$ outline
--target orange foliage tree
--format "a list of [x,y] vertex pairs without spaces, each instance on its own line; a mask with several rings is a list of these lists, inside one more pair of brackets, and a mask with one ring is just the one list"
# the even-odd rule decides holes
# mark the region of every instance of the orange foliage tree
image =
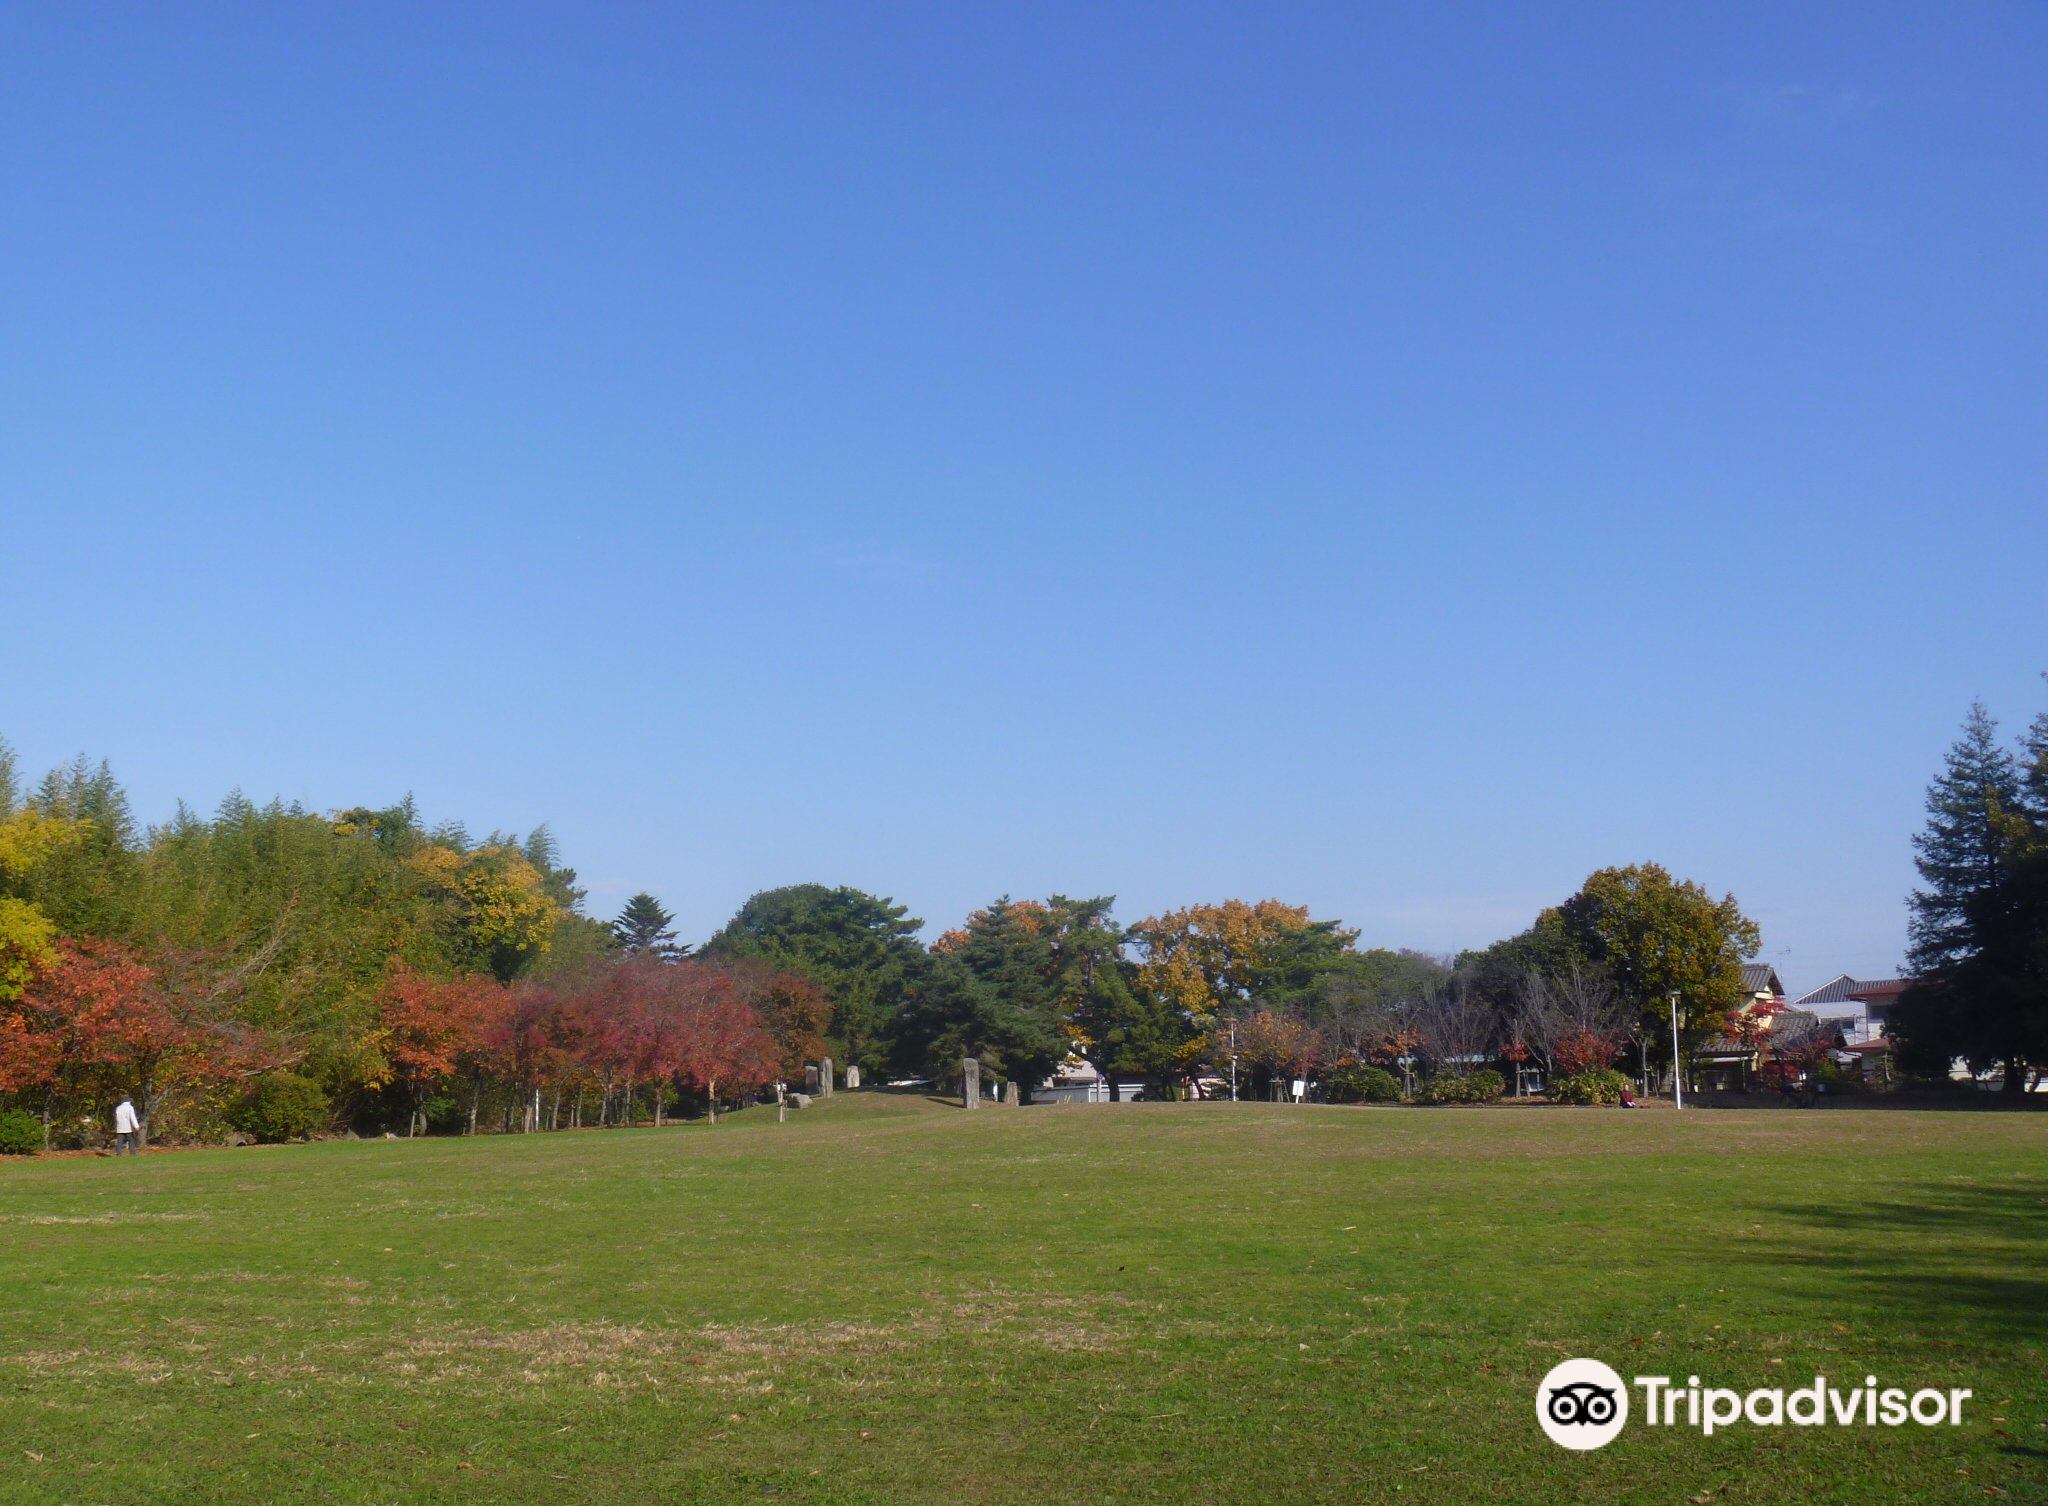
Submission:
[[180,1092],[253,1074],[285,1059],[263,1036],[231,1021],[220,1009],[203,961],[184,953],[166,953],[151,964],[129,945],[100,937],[62,940],[54,961],[25,992],[6,1029],[5,1070],[37,1076],[49,1099],[87,1085],[108,1096],[125,1092],[133,1097],[141,1125],[140,1142],[147,1145],[153,1123]]
[[424,1127],[425,1105],[432,1092],[462,1069],[471,1072],[473,1085],[469,1127],[474,1130],[476,1102],[480,1092],[481,1066],[489,1037],[506,1011],[508,999],[502,986],[484,975],[470,975],[450,980],[434,980],[399,962],[390,968],[378,997],[384,1052],[409,1101],[408,1138]]

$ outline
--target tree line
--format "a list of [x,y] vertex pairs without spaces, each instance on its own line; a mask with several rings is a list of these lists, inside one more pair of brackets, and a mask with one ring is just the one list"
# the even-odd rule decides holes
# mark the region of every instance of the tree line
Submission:
[[1452,958],[1360,944],[1357,931],[1277,899],[1202,903],[1119,922],[1113,896],[998,898],[926,944],[905,906],[855,888],[806,883],[755,894],[701,946],[684,945],[656,897],[638,893],[612,921],[596,919],[545,826],[523,836],[426,822],[411,802],[324,812],[230,795],[209,818],[182,807],[163,825],[141,827],[107,766],[78,761],[26,787],[0,744],[0,1093],[59,1145],[90,1137],[119,1093],[130,1093],[159,1137],[349,1125],[366,1132],[528,1130],[652,1122],[744,1100],[828,1054],[873,1076],[955,1081],[965,1056],[1028,1089],[1079,1062],[1157,1095],[1203,1095],[1232,1074],[1252,1097],[1289,1078],[1399,1072],[1406,1091],[1526,1061],[1557,1075],[1669,1066],[1669,997],[1677,993],[1684,1046],[1737,1029],[1743,959],[1758,950],[1758,930],[1734,902],[1650,864],[1604,869],[1514,937]]

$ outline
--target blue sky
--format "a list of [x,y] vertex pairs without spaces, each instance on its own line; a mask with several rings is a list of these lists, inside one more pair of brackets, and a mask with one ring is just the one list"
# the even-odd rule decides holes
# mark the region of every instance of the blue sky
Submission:
[[478,830],[551,822],[602,914],[645,886],[701,938],[755,888],[812,879],[892,893],[937,927],[999,893],[1118,892],[1125,917],[1193,900],[1280,895],[1363,928],[1366,943],[1452,949],[1511,933],[1601,865],[1653,859],[1743,901],[1793,987],[1896,966],[1922,791],[1973,696],[2016,725],[2047,704],[2048,412],[2048,14],[2034,6],[1175,6],[21,6],[0,17],[0,501],[10,548],[0,729],[33,769],[84,752],[112,759],[146,819],[241,788],[329,808],[402,796]]

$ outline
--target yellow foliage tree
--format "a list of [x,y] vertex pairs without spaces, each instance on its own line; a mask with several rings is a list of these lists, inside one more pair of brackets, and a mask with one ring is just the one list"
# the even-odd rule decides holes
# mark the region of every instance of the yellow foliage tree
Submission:
[[0,818],[0,1000],[16,999],[38,972],[53,962],[57,928],[39,908],[13,891],[32,876],[34,869],[57,853],[84,840],[86,823],[61,819],[25,809]]
[[556,926],[565,912],[545,890],[543,875],[516,847],[491,845],[461,854],[443,845],[427,845],[407,859],[413,870],[453,905],[462,939],[502,982],[508,980],[526,962],[549,951]]
[[1270,899],[1253,904],[1238,900],[1189,907],[1139,921],[1127,934],[1145,948],[1145,958],[1138,968],[1139,985],[1169,999],[1186,1012],[1199,1031],[1208,1031],[1220,1013],[1248,997],[1278,944],[1288,933],[1297,933],[1310,924],[1308,908]]

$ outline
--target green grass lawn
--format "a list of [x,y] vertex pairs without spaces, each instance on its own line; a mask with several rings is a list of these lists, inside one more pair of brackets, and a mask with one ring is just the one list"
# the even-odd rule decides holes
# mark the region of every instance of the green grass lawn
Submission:
[[[256,1502],[1534,1501],[2048,1501],[2048,1117],[1991,1113],[1345,1108],[1158,1104],[964,1112],[916,1099],[843,1094],[778,1123],[758,1109],[709,1127],[48,1160],[0,1165],[0,1501],[93,1503]],[[1832,1379],[1974,1390],[1958,1428],[1629,1429],[1598,1454],[1559,1450],[1536,1427],[1536,1381],[1573,1355],[1743,1389]]]

